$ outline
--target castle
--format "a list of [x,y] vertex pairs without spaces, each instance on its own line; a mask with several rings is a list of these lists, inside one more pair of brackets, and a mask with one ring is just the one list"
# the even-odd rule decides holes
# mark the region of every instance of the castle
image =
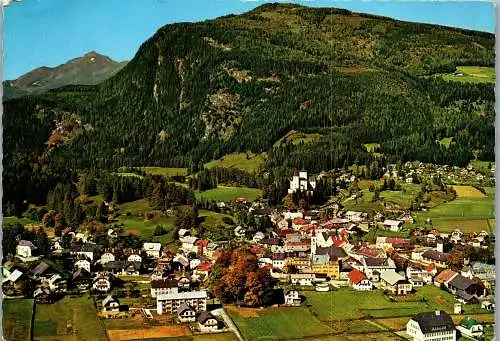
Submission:
[[288,190],[289,195],[290,194],[299,191],[307,191],[311,196],[313,192],[313,191],[316,187],[316,181],[312,180],[311,182],[308,177],[307,171],[297,171],[296,169],[294,175],[290,181],[290,186]]

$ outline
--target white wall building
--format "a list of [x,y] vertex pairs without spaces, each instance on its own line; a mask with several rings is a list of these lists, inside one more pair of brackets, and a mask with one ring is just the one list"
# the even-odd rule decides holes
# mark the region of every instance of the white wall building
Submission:
[[406,332],[412,337],[414,341],[456,341],[456,331],[454,323],[450,316],[443,311],[436,311],[434,312],[430,312],[420,313],[408,321],[406,328]]
[[306,171],[301,171],[294,175],[290,181],[290,186],[288,190],[289,195],[290,194],[299,191],[309,191],[312,195],[312,191],[315,189],[316,185],[316,181],[312,180],[310,181],[308,177],[308,175]]

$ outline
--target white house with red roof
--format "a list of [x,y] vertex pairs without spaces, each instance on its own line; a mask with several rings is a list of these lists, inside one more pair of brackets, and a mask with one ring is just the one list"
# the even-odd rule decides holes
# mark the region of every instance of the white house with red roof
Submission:
[[372,290],[373,286],[372,282],[368,279],[366,275],[360,271],[356,269],[353,269],[347,276],[349,286],[356,290]]

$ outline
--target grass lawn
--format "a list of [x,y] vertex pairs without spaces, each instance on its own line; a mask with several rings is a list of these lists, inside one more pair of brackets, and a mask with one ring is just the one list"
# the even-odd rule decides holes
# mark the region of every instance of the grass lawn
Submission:
[[[180,168],[158,167],[132,167],[132,168],[143,171],[147,174],[156,175],[161,175],[169,177],[172,176],[187,176],[187,168]],[[124,176],[132,176],[143,177],[135,173],[123,172],[121,171],[124,170],[128,167],[121,167],[118,174]]]
[[[154,236],[155,241],[158,241],[164,243],[169,243],[173,241],[174,228],[173,227],[175,219],[174,217],[168,217],[162,216],[162,212],[153,210],[146,199],[142,199],[131,202],[125,203],[119,205],[120,213],[122,213],[117,220],[125,226],[125,230],[136,234],[145,239],[151,238],[157,225],[164,225],[167,229],[167,234],[160,236]],[[146,219],[146,213],[153,213],[154,217],[150,220]]]
[[[349,288],[344,288],[327,293],[311,292],[307,291],[302,293],[306,298],[306,302],[313,314],[317,315],[320,320],[327,321],[334,321],[367,317],[373,317],[378,318],[387,317],[410,316],[420,312],[431,311],[439,309],[445,310],[449,313],[453,312],[454,297],[450,293],[446,292],[435,286],[425,286],[417,289],[413,297],[416,301],[402,302],[391,302],[382,294],[380,290],[368,291],[356,291]],[[463,309],[466,313],[481,312],[479,305],[464,305]],[[421,301],[422,297],[426,299],[426,302]]]
[[199,218],[203,220],[203,225],[206,226],[227,225],[222,220],[223,217],[228,217],[234,220],[234,218],[229,215],[202,209],[198,211]]
[[298,338],[324,334],[331,332],[330,328],[322,324],[305,308],[300,307],[294,308],[289,307],[283,308],[271,308],[259,310],[255,310],[254,316],[242,316],[236,308],[231,307],[227,309],[229,314],[247,340],[256,340],[260,339],[273,340],[277,340],[285,338]]
[[[452,81],[476,83],[495,83],[495,68],[491,67],[465,66],[458,66],[456,74],[447,74],[442,76],[444,80]],[[461,76],[457,75],[462,72]]]
[[458,197],[480,198],[482,198],[486,196],[480,191],[474,187],[472,186],[459,185],[455,185],[451,187],[456,191]]
[[321,134],[317,133],[307,134],[309,133],[304,133],[293,130],[291,130],[291,131],[274,143],[273,148],[277,148],[284,144],[285,143],[291,143],[295,145],[302,143],[306,144],[309,143],[313,142],[321,138],[322,136]]
[[[143,217],[131,216],[120,216],[117,220],[125,226],[125,230],[138,235],[144,239],[147,239],[151,237],[156,241],[166,244],[173,242],[174,230],[173,226],[175,218],[173,217],[165,217],[155,216],[152,220],[147,220]],[[153,236],[153,234],[157,225],[162,225],[167,228],[167,233],[163,235],[159,236]]]
[[455,200],[441,204],[425,212],[417,213],[417,222],[422,223],[428,218],[432,219],[433,226],[443,231],[451,231],[456,228],[461,228],[465,233],[484,230],[493,232],[487,219],[494,219],[494,195],[495,189],[492,187],[485,187],[486,196],[480,197],[470,197],[458,196]]
[[19,218],[14,216],[10,216],[12,217],[2,217],[3,225],[11,223],[11,224],[15,223],[19,223],[23,225],[38,224],[40,223],[38,222],[33,221],[28,218],[24,217]]
[[[356,200],[357,199],[351,199],[343,202],[343,205],[349,210],[361,211],[365,210],[383,210],[383,206],[381,202],[371,202],[375,193],[369,191],[370,186],[379,187],[383,186],[383,181],[379,180],[362,180],[358,182],[358,187],[362,192],[362,196]],[[414,184],[400,183],[401,187],[401,191],[392,191],[388,190],[380,192],[380,198],[384,200],[387,203],[391,203],[399,205],[405,208],[409,208],[411,202],[420,190],[420,185]]]
[[[206,334],[187,336],[176,337],[172,337],[157,339],[147,339],[147,341],[238,341],[238,338],[232,333],[217,333],[215,334]],[[136,340],[131,340],[134,341]]]
[[219,167],[232,168],[236,168],[248,172],[253,172],[257,171],[260,166],[264,163],[266,157],[266,153],[256,154],[250,152],[246,153],[234,153],[226,155],[217,160],[210,161],[204,165],[206,168]]
[[149,203],[146,199],[141,199],[134,201],[120,204],[118,207],[121,213],[126,213],[128,212],[135,215],[139,213],[143,213],[153,211],[153,210]]
[[227,202],[231,201],[235,198],[242,197],[249,201],[253,201],[260,197],[262,193],[260,189],[244,187],[227,187],[219,186],[219,187],[209,190],[202,192],[197,192],[195,193],[197,201],[203,198],[209,200],[222,201]]
[[[93,301],[86,296],[79,298],[71,298],[67,297],[53,304],[37,305],[36,310],[34,328],[34,332],[35,338],[42,337],[47,337],[53,340],[56,335],[58,340],[77,340],[88,341],[86,340],[106,341],[107,339],[103,324],[97,316],[96,311],[93,305]],[[67,333],[67,321],[71,321],[73,329],[76,333],[73,335]]]
[[482,161],[478,160],[474,160],[470,162],[470,163],[474,170],[478,171],[485,174],[490,174],[491,172],[491,171],[488,166],[491,164],[491,165],[495,165],[495,163],[494,162]]
[[30,340],[30,336],[29,334],[30,330],[31,318],[33,303],[33,299],[3,299],[3,334],[6,341],[15,341]]
[[116,175],[124,177],[135,177],[141,179],[143,179],[143,176],[135,173],[125,172],[119,172],[114,174],[116,174]]
[[186,176],[187,174],[187,168],[175,168],[155,167],[144,167],[141,169],[148,174],[154,175],[173,176]]
[[309,341],[368,341],[366,340],[375,341],[406,341],[406,339],[398,336],[390,332],[378,332],[380,333],[360,334],[356,334],[352,335],[346,334],[328,336],[324,336],[317,338],[308,338]]
[[408,232],[408,230],[404,230],[397,232],[388,230],[378,229],[370,229],[370,230],[363,238],[363,240],[370,241],[374,243],[376,242],[376,238],[379,237],[398,237],[407,238],[409,237]]

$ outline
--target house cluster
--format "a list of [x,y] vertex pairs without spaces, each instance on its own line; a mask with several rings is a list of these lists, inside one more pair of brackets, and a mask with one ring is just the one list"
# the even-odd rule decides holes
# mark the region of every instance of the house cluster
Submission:
[[[471,239],[458,230],[448,234],[441,234],[435,230],[419,239],[426,243],[416,244],[408,238],[394,237],[377,237],[373,244],[360,241],[359,235],[368,232],[368,218],[365,213],[352,211],[343,212],[339,210],[334,218],[326,219],[320,211],[300,211],[270,212],[269,216],[275,227],[272,231],[251,235],[236,228],[234,233],[241,232],[238,237],[253,245],[259,258],[259,264],[270,268],[272,277],[293,286],[310,286],[321,292],[329,289],[325,283],[349,286],[356,290],[369,290],[380,289],[395,295],[407,295],[426,285],[435,285],[454,294],[458,302],[475,303],[485,299],[490,293],[494,285],[494,265],[463,259],[464,269],[453,278],[448,278],[450,253],[444,252],[444,239],[455,245],[471,243],[488,239],[488,234],[484,231],[476,235]],[[380,215],[377,218],[381,229],[392,231],[401,231],[410,220],[396,219],[386,219]],[[286,303],[291,305],[299,303],[292,292],[288,293],[290,298]]]
[[386,171],[384,175],[385,178],[393,178],[401,180],[407,183],[413,183],[416,176],[421,179],[432,178],[437,176],[451,181],[472,182],[495,181],[495,165],[492,165],[488,172],[482,172],[474,169],[472,165],[470,164],[465,167],[452,166],[446,165],[437,165],[419,162],[407,162],[398,168],[396,164],[389,164],[385,169]]
[[111,295],[113,288],[122,287],[126,276],[136,276],[149,274],[150,295],[156,302],[156,314],[177,314],[180,322],[198,322],[200,331],[217,331],[223,326],[207,309],[208,292],[199,288],[210,272],[217,252],[222,245],[196,238],[190,235],[190,231],[179,231],[182,245],[178,253],[173,254],[164,249],[161,243],[145,242],[140,249],[131,249],[104,248],[93,242],[83,234],[74,234],[70,248],[63,251],[58,240],[53,241],[51,254],[42,256],[36,254],[36,248],[31,241],[22,240],[18,241],[15,258],[4,263],[2,267],[3,275],[2,290],[6,296],[26,295],[25,288],[33,288],[31,293],[38,303],[52,303],[66,294],[73,294],[91,291],[96,294],[105,296],[101,303],[100,316],[105,318],[124,317],[129,306],[120,304],[119,299]]
[[36,255],[36,248],[31,241],[19,240],[16,249],[16,257],[4,263],[2,267],[3,275],[3,282],[2,289],[5,295],[12,296],[24,294],[30,288],[34,288],[33,297],[40,303],[49,303],[67,293],[80,293],[90,290],[94,292],[104,294],[109,292],[114,287],[120,284],[119,275],[138,275],[144,271],[147,263],[150,259],[146,251],[148,243],[144,244],[143,248],[135,250],[131,248],[119,251],[112,248],[106,249],[88,240],[84,234],[73,234],[71,246],[64,252],[57,239],[52,243],[51,255]]

